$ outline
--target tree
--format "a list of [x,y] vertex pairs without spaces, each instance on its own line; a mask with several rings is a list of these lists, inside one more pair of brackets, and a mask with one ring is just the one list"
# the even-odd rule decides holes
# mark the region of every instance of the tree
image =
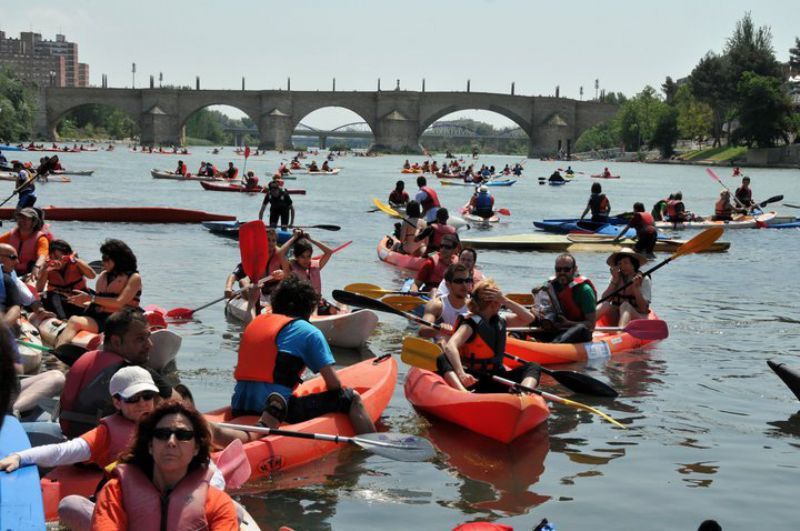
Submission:
[[661,89],[665,96],[666,103],[672,105],[674,102],[674,98],[678,90],[677,84],[673,80],[670,76],[667,76],[664,83],[661,85]]
[[749,71],[744,73],[738,86],[739,102],[739,118],[740,126],[735,132],[736,139],[743,141],[750,147],[755,144],[759,147],[771,147],[775,145],[775,141],[782,138],[788,143],[787,131],[791,128],[790,116],[792,111],[791,103],[787,93],[779,80],[769,76],[762,76]]
[[678,112],[676,108],[663,102],[658,108],[658,115],[654,132],[649,144],[651,148],[658,148],[662,158],[670,158],[674,153],[674,147],[679,137],[678,122]]
[[0,67],[0,139],[11,142],[16,142],[29,139],[36,108],[36,102],[33,89],[27,86],[9,69]]
[[614,126],[622,142],[626,148],[640,150],[642,145],[650,143],[655,132],[658,119],[662,106],[667,105],[660,100],[658,94],[652,86],[646,86],[641,92],[621,105],[620,109],[614,120]]
[[698,100],[693,94],[689,85],[682,85],[678,90],[675,97],[675,106],[678,112],[677,121],[678,130],[681,138],[690,139],[696,141],[701,144],[712,134],[713,120],[713,111],[709,105]]
[[583,132],[577,140],[574,149],[575,152],[582,152],[595,150],[606,149],[618,146],[620,142],[619,138],[610,122],[602,122]]
[[714,147],[721,145],[722,125],[727,112],[731,107],[732,94],[728,87],[728,83],[726,59],[709,51],[695,67],[690,76],[690,87],[695,98],[709,105],[712,110]]
[[789,50],[789,65],[792,72],[796,74],[800,72],[800,37],[795,37],[795,46]]
[[759,75],[781,79],[781,67],[776,58],[772,43],[772,36],[770,28],[766,26],[755,28],[749,11],[737,24],[733,34],[727,41],[724,53],[727,59],[728,74],[730,78],[730,88],[735,91],[744,73],[749,71]]

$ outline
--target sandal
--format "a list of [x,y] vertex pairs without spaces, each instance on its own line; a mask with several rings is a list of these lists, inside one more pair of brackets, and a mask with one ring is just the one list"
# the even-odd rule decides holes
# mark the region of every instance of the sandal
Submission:
[[279,424],[285,421],[288,411],[288,405],[286,399],[280,393],[274,392],[267,396],[267,398],[264,409],[263,411],[277,420]]

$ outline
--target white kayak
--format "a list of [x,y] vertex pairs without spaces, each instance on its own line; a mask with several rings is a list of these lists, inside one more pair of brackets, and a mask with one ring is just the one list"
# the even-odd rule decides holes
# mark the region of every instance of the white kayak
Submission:
[[55,170],[52,174],[58,175],[81,176],[90,176],[94,174],[94,170],[76,170],[72,171],[68,170]]
[[[361,310],[351,311],[347,306],[342,306],[343,311],[335,315],[325,316],[312,315],[310,322],[322,332],[330,345],[345,348],[359,348],[366,342],[372,332],[376,328],[378,321],[378,316],[370,310]],[[226,316],[231,319],[245,323],[250,322],[250,316],[247,310],[247,303],[243,298],[229,300],[225,307]]]
[[714,221],[709,217],[702,220],[674,223],[667,221],[659,221],[655,222],[656,228],[666,230],[703,229],[714,227],[721,227],[725,229],[735,229],[756,228],[768,224],[775,218],[776,214],[774,211],[755,216],[744,216],[738,219],[731,221]]
[[[339,168],[335,168],[337,169],[332,169],[328,171],[313,171],[307,170],[305,173],[311,175],[336,175],[342,170]],[[302,171],[295,171],[298,173],[303,173]]]
[[223,181],[224,179],[216,177],[201,176],[189,173],[186,176],[178,174],[174,172],[155,169],[151,169],[151,176],[156,179],[167,179],[184,181],[188,180],[197,181]]

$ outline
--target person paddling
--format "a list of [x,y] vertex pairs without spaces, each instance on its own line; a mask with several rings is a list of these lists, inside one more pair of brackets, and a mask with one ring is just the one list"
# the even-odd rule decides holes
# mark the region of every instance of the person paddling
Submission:
[[399,223],[395,224],[397,241],[393,250],[414,256],[422,256],[425,251],[425,245],[421,238],[418,238],[425,228],[425,223],[422,219],[420,205],[414,200],[408,202],[406,209],[406,217]]
[[[333,315],[339,313],[338,307],[328,302],[322,295],[322,287],[321,270],[326,266],[333,254],[332,250],[327,246],[315,240],[311,236],[300,229],[295,229],[291,238],[287,243],[292,249],[293,258],[289,262],[289,271],[299,279],[309,282],[318,294],[319,305],[316,311],[317,315]],[[324,255],[317,259],[312,257],[313,249],[312,245],[320,249]]]
[[757,206],[752,198],[752,191],[750,187],[751,178],[746,176],[742,178],[741,186],[737,188],[734,194],[735,200],[737,204],[748,212],[752,211]]
[[494,215],[494,198],[491,194],[486,186],[479,186],[469,202],[470,213],[481,218],[488,219]]
[[244,183],[244,188],[248,190],[256,190],[258,187],[259,179],[252,170],[247,172]]
[[177,168],[176,169],[175,174],[183,176],[187,176],[188,170],[187,165],[181,160],[179,160],[177,164]]
[[16,207],[17,211],[27,207],[33,207],[37,199],[35,192],[34,180],[31,173],[24,167],[22,163],[18,161],[14,161],[12,171],[17,174],[15,184],[15,188],[18,192],[18,201]]
[[636,202],[633,206],[633,215],[625,226],[612,241],[617,242],[624,238],[628,230],[632,228],[636,230],[636,243],[634,249],[638,252],[642,253],[648,257],[653,256],[653,252],[658,236],[653,217],[650,213],[645,212],[644,204],[640,202]]
[[713,221],[731,221],[732,219],[734,209],[731,203],[730,191],[726,190],[722,190],[720,193],[720,197],[715,203]]
[[435,221],[431,223],[418,235],[416,239],[425,238],[425,234],[428,233],[427,244],[425,245],[424,254],[429,254],[438,250],[444,236],[449,234],[456,235],[456,227],[447,224],[449,217],[449,211],[445,208],[440,208],[437,212]]
[[610,203],[606,195],[602,193],[602,188],[600,183],[593,183],[591,187],[591,194],[585,209],[579,219],[584,219],[587,213],[591,212],[591,221],[607,223],[608,221],[610,209]]
[[555,170],[548,178],[548,182],[565,182],[564,178],[561,174],[559,170]]
[[427,185],[427,181],[424,176],[420,176],[415,180],[419,189],[414,199],[419,203],[422,209],[422,214],[427,222],[431,222],[435,220],[436,212],[441,206],[437,193],[432,188]]
[[647,257],[629,249],[623,249],[610,255],[606,262],[610,266],[611,278],[610,283],[601,296],[603,298],[615,292],[630,282],[629,285],[608,300],[600,304],[597,309],[597,319],[610,326],[625,327],[631,321],[637,319],[647,319],[649,313],[652,289],[650,276],[644,276],[639,269],[648,261]]

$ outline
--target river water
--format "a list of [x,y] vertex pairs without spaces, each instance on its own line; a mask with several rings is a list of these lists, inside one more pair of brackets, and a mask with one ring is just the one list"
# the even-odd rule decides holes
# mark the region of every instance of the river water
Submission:
[[[408,368],[401,363],[397,388],[381,422],[387,429],[417,433],[430,438],[440,451],[433,462],[414,464],[395,462],[347,447],[312,465],[282,473],[245,489],[238,496],[265,530],[287,525],[300,529],[449,529],[461,522],[487,519],[530,530],[545,516],[560,529],[694,529],[703,519],[716,518],[725,529],[795,529],[800,421],[797,401],[764,363],[771,357],[800,366],[798,288],[792,277],[800,258],[798,230],[733,230],[723,237],[733,243],[728,253],[689,255],[654,273],[654,308],[670,325],[670,338],[655,346],[598,363],[569,366],[610,382],[621,392],[616,400],[575,397],[605,410],[630,426],[625,431],[574,409],[556,405],[545,427],[505,447],[441,422],[432,423],[415,413],[403,396],[402,383]],[[376,259],[376,243],[393,225],[383,213],[368,213],[372,197],[384,198],[401,176],[412,190],[414,177],[398,173],[405,156],[343,157],[335,163],[345,169],[337,177],[301,176],[287,187],[308,189],[307,196],[294,196],[298,224],[333,223],[343,226],[340,232],[317,232],[314,236],[330,244],[355,242],[331,261],[323,275],[325,292],[357,281],[398,288],[404,275]],[[144,281],[143,304],[194,307],[221,295],[226,277],[238,260],[238,243],[213,236],[199,225],[151,225],[54,222],[51,229],[90,260],[99,258],[99,245],[107,236],[125,240],[137,254]],[[60,156],[67,169],[96,169],[94,176],[37,186],[38,205],[101,206],[148,205],[201,209],[251,219],[257,215],[260,197],[202,191],[198,183],[153,180],[150,168],[173,169],[176,156],[133,154],[121,146],[114,152],[67,154]],[[172,327],[184,340],[178,363],[181,378],[193,391],[201,411],[226,405],[233,389],[232,371],[241,326],[226,322],[220,304],[198,314],[199,321]],[[533,219],[574,216],[582,211],[592,181],[587,174],[602,171],[603,163],[574,163],[573,168],[587,173],[563,187],[539,186],[535,177],[549,175],[560,163],[527,160],[524,178],[511,188],[493,188],[497,207],[507,207],[513,214],[487,234],[531,232]],[[709,214],[720,189],[701,167],[629,164],[610,166],[623,179],[601,182],[615,212],[628,210],[636,199],[651,204],[671,192],[682,190],[689,210]],[[552,273],[554,253],[481,251],[478,265],[508,292],[528,291]],[[749,170],[756,199],[784,193],[788,202],[800,202],[800,174],[795,170]],[[399,353],[399,341],[415,328],[400,318],[384,315],[368,346],[372,353]],[[604,253],[581,253],[577,257],[579,269],[603,290],[609,276]],[[469,188],[438,187],[444,204],[455,211],[468,199]],[[248,160],[248,169],[273,172],[284,155],[273,152]],[[209,156],[205,147],[183,157],[192,171]],[[337,361],[346,365],[371,352],[336,351]],[[520,160],[509,156],[486,156],[479,161],[500,166]],[[222,168],[233,153],[227,148],[213,161]],[[726,168],[717,171],[731,188],[738,184]],[[552,387],[547,390],[568,395],[564,388]],[[780,207],[782,215],[800,213]]]

